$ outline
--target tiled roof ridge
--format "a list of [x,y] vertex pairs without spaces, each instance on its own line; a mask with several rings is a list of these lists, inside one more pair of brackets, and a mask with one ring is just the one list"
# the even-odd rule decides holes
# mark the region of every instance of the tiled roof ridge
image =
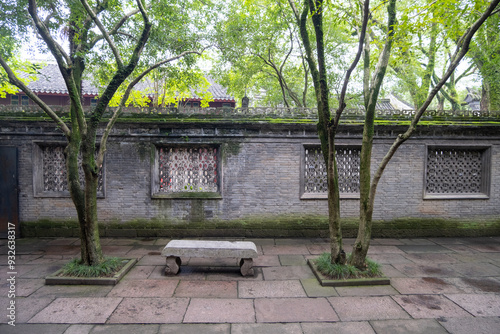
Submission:
[[[56,94],[67,95],[68,91],[63,78],[56,64],[49,63],[42,67],[36,81],[32,81],[27,85],[34,93]],[[210,84],[208,91],[212,94],[214,101],[234,101],[234,97],[227,94],[227,89],[218,83],[211,77],[207,75],[205,77]],[[98,96],[98,88],[93,85],[90,80],[84,79],[82,83],[82,94],[85,96]],[[193,93],[191,99],[200,99],[202,98]],[[146,88],[148,84],[144,82],[140,87]]]

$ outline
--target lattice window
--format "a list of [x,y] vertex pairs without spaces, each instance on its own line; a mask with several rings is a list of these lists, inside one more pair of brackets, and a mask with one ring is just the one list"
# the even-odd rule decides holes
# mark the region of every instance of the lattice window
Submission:
[[489,169],[487,155],[487,150],[483,148],[476,149],[472,148],[444,148],[428,147],[427,157],[425,185],[425,192],[426,196],[439,195],[487,195],[488,191],[488,171]]
[[219,163],[218,152],[218,148],[210,146],[180,146],[176,147],[157,147],[158,165],[158,184],[157,191],[160,193],[215,193],[219,191],[219,184],[218,167]]
[[[337,147],[336,152],[337,165],[339,177],[339,191],[343,194],[359,194],[360,153],[360,149],[351,147]],[[305,147],[304,162],[304,186],[303,193],[318,194],[327,193],[327,170],[320,147]]]
[[[38,190],[45,193],[58,193],[56,192],[69,193],[67,178],[66,159],[64,153],[65,147],[60,145],[40,145],[39,148],[41,169],[40,182],[42,188]],[[103,196],[104,192],[102,165],[99,172],[98,187],[97,191],[99,196]],[[81,166],[81,157],[79,157],[79,175],[80,183],[83,187],[85,183],[83,169]]]

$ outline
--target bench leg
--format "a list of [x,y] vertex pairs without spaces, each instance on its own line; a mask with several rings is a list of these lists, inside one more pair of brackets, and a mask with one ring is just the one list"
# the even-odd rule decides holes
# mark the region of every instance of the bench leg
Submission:
[[180,257],[173,256],[169,256],[166,258],[166,262],[165,275],[176,275],[179,271],[181,263],[181,261]]
[[240,264],[240,271],[243,277],[244,276],[254,276],[253,261],[253,259],[251,258],[247,258],[245,259],[241,259]]

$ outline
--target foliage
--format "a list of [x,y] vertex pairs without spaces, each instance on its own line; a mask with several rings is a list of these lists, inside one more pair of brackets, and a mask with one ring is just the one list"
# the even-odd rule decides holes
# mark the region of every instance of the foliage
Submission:
[[[344,265],[336,263],[332,263],[331,258],[331,253],[323,253],[321,256],[313,261],[319,271],[324,275],[330,278],[335,279],[342,280],[356,278],[363,278],[384,277],[380,268],[380,264],[366,257],[366,269],[362,270],[352,265],[348,264]],[[348,261],[350,260],[351,254],[348,254]]]
[[120,258],[116,257],[106,257],[101,263],[89,266],[82,263],[81,259],[75,259],[64,265],[60,274],[60,276],[69,277],[112,277],[126,264],[128,260],[124,260]]
[[[216,64],[213,70],[213,74],[223,84],[228,87],[230,92],[241,98],[245,94],[249,95],[252,101],[260,106],[270,106],[301,107],[314,106],[315,102],[314,92],[303,48],[300,43],[299,31],[294,18],[288,7],[287,1],[260,0],[240,2],[230,1],[222,1],[220,11],[223,18],[216,26],[217,53],[215,55]],[[338,81],[342,73],[334,68],[342,68],[343,55],[348,52],[346,41],[350,36],[350,30],[343,24],[329,26],[326,36],[329,42],[329,78],[331,82]]]
[[[68,140],[65,152],[69,190],[80,222],[81,259],[85,265],[96,265],[103,261],[103,257],[99,239],[97,208],[97,180],[107,146],[107,139],[123,107],[131,102],[145,104],[144,97],[133,90],[136,85],[159,68],[182,58],[186,69],[190,69],[195,63],[196,58],[206,47],[204,32],[214,14],[210,9],[211,5],[197,0],[169,1],[118,0],[114,1],[74,0],[8,0],[0,4],[0,38],[4,41],[24,43],[31,38],[41,40],[40,46],[43,51],[51,53],[57,64],[67,88],[71,103],[69,117],[63,118],[31,91],[15,72],[15,49],[1,45],[0,63],[11,84],[17,86],[55,122]],[[84,114],[82,102],[82,86],[84,77],[95,79],[101,89],[99,99],[90,116]],[[109,119],[102,118],[108,106],[114,103],[119,105]],[[98,140],[97,134],[104,119],[107,123]],[[80,169],[84,171],[84,182],[80,182]]]

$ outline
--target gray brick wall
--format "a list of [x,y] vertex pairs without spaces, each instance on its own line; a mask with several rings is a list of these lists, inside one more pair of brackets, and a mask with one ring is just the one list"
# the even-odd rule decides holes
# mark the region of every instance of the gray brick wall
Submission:
[[[118,123],[109,141],[105,164],[105,198],[98,200],[99,219],[104,222],[124,222],[140,219],[171,222],[172,224],[202,221],[209,222],[243,220],[255,220],[293,216],[299,218],[327,214],[327,200],[315,199],[300,199],[300,157],[304,144],[318,144],[314,124],[216,123],[139,124],[135,123]],[[500,138],[495,134],[497,128],[454,127],[422,127],[417,134],[400,148],[384,173],[377,192],[374,219],[387,220],[403,217],[490,218],[500,215]],[[151,149],[158,143],[196,144],[200,143],[219,144],[221,149],[221,189],[222,199],[160,199],[151,197]],[[423,199],[423,194],[426,145],[467,145],[491,145],[491,164],[490,199]],[[47,123],[13,121],[0,124],[1,145],[17,146],[19,150],[20,221],[34,221],[45,218],[67,219],[76,217],[71,198],[46,198],[34,197],[33,184],[33,141],[65,141],[59,131]],[[372,169],[375,169],[392,142],[392,137],[402,129],[395,126],[378,127],[374,144]],[[337,140],[338,144],[360,145],[361,126],[343,126]],[[357,217],[359,202],[355,199],[342,199],[341,204],[343,217]]]

